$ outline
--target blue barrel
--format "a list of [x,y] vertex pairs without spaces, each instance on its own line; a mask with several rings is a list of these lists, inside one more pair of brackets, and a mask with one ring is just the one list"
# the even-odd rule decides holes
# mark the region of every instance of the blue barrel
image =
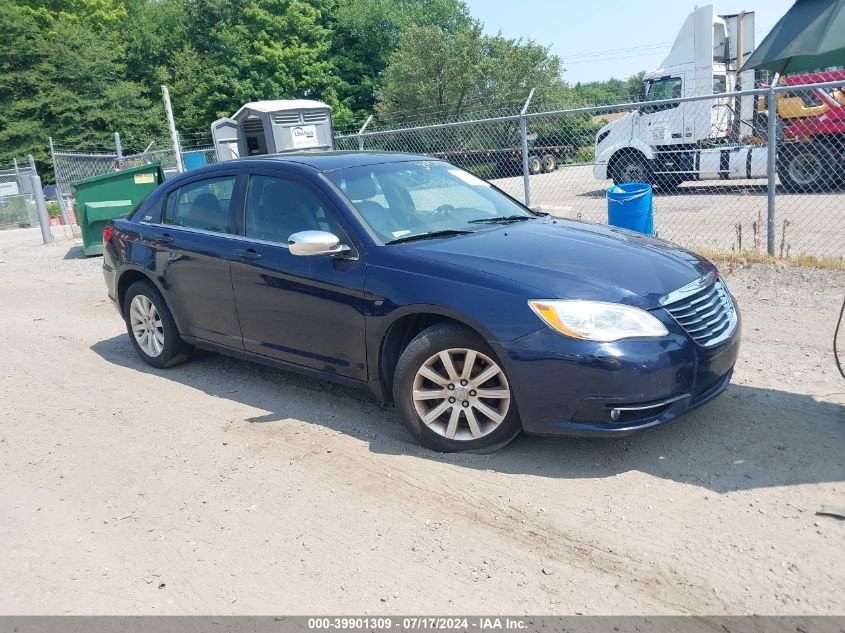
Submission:
[[653,196],[652,185],[645,183],[624,183],[609,188],[607,192],[608,210],[608,223],[613,226],[625,228],[649,235],[653,235]]

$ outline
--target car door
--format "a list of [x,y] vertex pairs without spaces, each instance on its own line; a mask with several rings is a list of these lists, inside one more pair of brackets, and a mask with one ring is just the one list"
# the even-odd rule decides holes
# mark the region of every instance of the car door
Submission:
[[167,294],[168,305],[182,328],[182,334],[229,347],[243,349],[242,337],[237,317],[228,258],[236,202],[243,187],[243,178],[234,174],[226,174],[188,182],[168,193],[163,202],[161,222],[146,228],[144,237],[159,252],[157,257],[160,281]]
[[[367,380],[364,319],[364,292],[365,264],[338,220],[336,210],[315,185],[294,175],[280,175],[273,172],[252,174],[248,180],[240,233],[230,255],[234,295],[246,350],[287,362],[359,380]],[[302,230],[323,230],[331,232],[353,247],[349,255],[294,256],[286,244],[290,235]]]

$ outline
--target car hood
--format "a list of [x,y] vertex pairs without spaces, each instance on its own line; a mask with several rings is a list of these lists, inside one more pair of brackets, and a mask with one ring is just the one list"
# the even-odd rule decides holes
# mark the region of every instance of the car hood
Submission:
[[545,296],[536,297],[609,301],[623,303],[647,309],[658,307],[660,298],[713,270],[714,266],[708,261],[676,245],[637,233],[608,226],[548,217],[484,230],[464,236],[407,244],[418,256],[506,278],[542,292]]

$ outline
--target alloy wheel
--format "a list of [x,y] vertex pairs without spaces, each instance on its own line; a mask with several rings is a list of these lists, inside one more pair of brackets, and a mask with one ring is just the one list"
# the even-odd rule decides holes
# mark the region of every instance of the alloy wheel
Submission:
[[472,349],[455,348],[441,351],[433,355],[420,366],[414,378],[412,396],[415,409],[423,423],[437,434],[452,440],[476,440],[489,434],[499,427],[507,415],[511,404],[511,393],[505,373],[498,364],[485,354]]
[[157,357],[162,353],[164,346],[164,330],[161,317],[154,303],[146,295],[138,294],[132,300],[130,306],[130,326],[136,341],[141,349],[150,357]]

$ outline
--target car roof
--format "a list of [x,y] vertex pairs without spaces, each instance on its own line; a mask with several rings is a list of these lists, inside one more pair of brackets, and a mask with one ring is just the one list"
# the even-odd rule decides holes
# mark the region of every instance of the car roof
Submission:
[[255,156],[214,163],[186,171],[166,181],[170,189],[180,185],[184,180],[209,175],[234,168],[259,168],[266,167],[268,162],[282,166],[288,166],[295,171],[310,170],[321,172],[344,168],[390,163],[439,160],[430,156],[393,152],[343,151],[315,151]]
[[246,157],[220,163],[214,163],[199,169],[204,170],[227,166],[262,166],[269,162],[280,164],[290,164],[303,165],[319,171],[327,171],[342,168],[388,163],[392,163],[424,160],[428,161],[433,160],[431,156],[420,155],[396,152],[382,152],[360,151],[347,151],[294,152],[290,153]]
[[431,160],[432,158],[427,156],[397,152],[380,152],[352,150],[348,151],[334,150],[336,151],[301,152],[278,154],[237,160],[251,160],[272,161],[286,163],[292,162],[307,165],[320,171],[325,171],[342,168],[379,164],[423,160]]

